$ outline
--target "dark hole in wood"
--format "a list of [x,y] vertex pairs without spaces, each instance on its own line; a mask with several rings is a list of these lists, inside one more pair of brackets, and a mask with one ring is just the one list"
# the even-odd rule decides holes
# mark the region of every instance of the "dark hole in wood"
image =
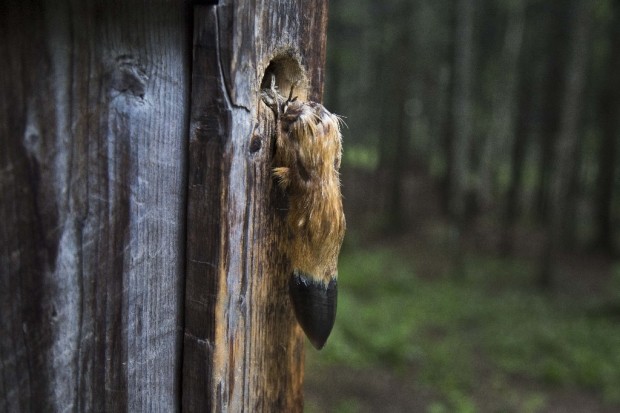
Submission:
[[306,99],[307,95],[307,81],[303,69],[295,58],[289,54],[283,54],[277,56],[272,59],[266,69],[261,82],[261,89],[268,89],[271,87],[272,77],[275,76],[275,81],[276,87],[279,93],[287,97],[291,90],[291,86],[293,86],[293,96],[297,96],[301,99]]

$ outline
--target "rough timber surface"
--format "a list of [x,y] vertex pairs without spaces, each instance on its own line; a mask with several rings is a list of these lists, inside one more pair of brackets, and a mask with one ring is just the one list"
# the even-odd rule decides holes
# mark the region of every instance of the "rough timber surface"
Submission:
[[273,67],[282,89],[299,79],[298,94],[319,101],[322,93],[327,1],[242,1],[33,0],[5,0],[0,7],[0,411],[130,411],[293,412],[302,410],[303,338],[288,302],[286,264],[277,247],[285,203],[272,182],[273,115],[260,101],[259,92],[264,73],[274,57],[279,64]]
[[[294,318],[287,294],[286,262],[277,249],[277,235],[283,222],[282,203],[271,176],[273,113],[261,103],[259,93],[264,73],[272,59],[299,66],[304,73],[300,95],[319,101],[322,93],[327,1],[309,2],[299,1],[222,2],[218,5],[196,8],[194,23],[194,51],[190,124],[187,249],[187,272],[185,302],[185,329],[183,351],[183,390],[182,405],[184,411],[277,412],[302,411],[303,351],[303,336]],[[289,70],[280,66],[278,83],[283,87],[297,79],[283,79]]]
[[126,411],[171,412],[180,410],[183,274],[184,268],[186,165],[191,49],[189,7],[182,1],[159,2],[67,0],[53,1],[6,1],[0,5],[0,302],[0,412],[61,411]]

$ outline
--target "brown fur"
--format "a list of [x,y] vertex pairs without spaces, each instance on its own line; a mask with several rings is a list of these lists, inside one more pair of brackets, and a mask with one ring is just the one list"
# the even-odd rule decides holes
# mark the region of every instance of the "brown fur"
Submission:
[[337,278],[337,261],[345,230],[345,220],[343,212],[339,175],[342,148],[339,117],[329,112],[320,104],[313,102],[303,102],[296,99],[286,99],[277,93],[272,85],[272,89],[263,91],[263,99],[275,112],[277,121],[276,144],[273,173],[280,187],[287,193],[289,200],[289,208],[287,218],[287,236],[283,246],[290,260],[293,271],[300,271],[309,275],[313,280],[326,284],[333,278]]

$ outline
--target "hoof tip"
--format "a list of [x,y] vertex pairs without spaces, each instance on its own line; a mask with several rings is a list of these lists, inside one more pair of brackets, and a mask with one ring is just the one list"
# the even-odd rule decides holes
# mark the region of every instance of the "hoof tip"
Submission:
[[297,319],[308,338],[315,348],[319,350],[323,348],[327,339],[330,334],[334,324],[336,312],[337,300],[337,282],[335,278],[331,279],[327,285],[321,281],[316,281],[308,274],[298,271],[294,271],[289,284],[289,291]]

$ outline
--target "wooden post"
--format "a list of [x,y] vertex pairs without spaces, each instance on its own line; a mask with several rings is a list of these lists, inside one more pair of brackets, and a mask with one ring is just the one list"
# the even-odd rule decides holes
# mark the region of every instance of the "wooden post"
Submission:
[[186,289],[185,296],[185,332],[183,352],[183,411],[292,412],[302,410],[303,338],[292,312],[287,293],[288,276],[286,262],[276,247],[284,213],[271,174],[271,161],[273,154],[273,113],[260,101],[261,84],[269,83],[273,74],[280,89],[286,90],[297,81],[296,94],[318,101],[321,97],[325,51],[326,1],[306,2],[299,0],[282,3],[263,2],[200,7],[195,10],[191,119],[190,126]]
[[0,10],[0,262],[0,410],[9,412],[52,411],[177,411],[179,406],[181,359],[182,293],[184,265],[187,109],[189,98],[189,60],[188,9],[182,1],[163,3],[120,1],[3,1]]
[[271,181],[272,118],[258,97],[265,72],[276,74],[281,89],[300,79],[296,93],[320,101],[325,50],[326,1],[242,2],[196,7],[185,1],[6,0],[0,6],[0,316],[0,411],[300,411],[303,361],[302,336],[292,315],[285,287],[285,262],[274,246],[282,219],[281,203]]

